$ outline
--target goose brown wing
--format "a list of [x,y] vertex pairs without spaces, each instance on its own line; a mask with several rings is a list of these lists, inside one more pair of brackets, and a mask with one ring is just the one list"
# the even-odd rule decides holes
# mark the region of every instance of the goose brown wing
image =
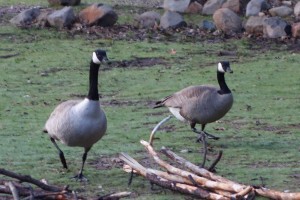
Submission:
[[209,93],[218,89],[213,86],[207,85],[200,85],[198,86],[190,86],[179,91],[165,98],[160,101],[160,105],[163,106],[170,107],[181,108],[185,105],[193,103],[191,104],[193,104],[198,101],[198,99],[204,98],[201,96],[205,96],[205,94]]

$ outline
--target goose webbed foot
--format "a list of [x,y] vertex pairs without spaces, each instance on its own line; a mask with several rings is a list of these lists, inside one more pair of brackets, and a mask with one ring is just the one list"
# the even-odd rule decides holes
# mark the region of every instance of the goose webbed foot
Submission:
[[198,134],[199,134],[197,138],[197,142],[201,142],[202,141],[201,138],[203,137],[202,134],[205,134],[208,139],[212,139],[216,140],[221,139],[219,137],[215,136],[204,131],[199,131],[195,128],[191,129],[194,130],[192,131]]
[[83,172],[79,172],[78,174],[71,178],[77,181],[84,182],[88,182],[88,179],[81,173]]

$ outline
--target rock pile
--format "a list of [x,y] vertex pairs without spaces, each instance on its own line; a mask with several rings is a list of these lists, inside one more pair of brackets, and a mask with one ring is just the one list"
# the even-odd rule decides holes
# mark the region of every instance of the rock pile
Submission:
[[[164,0],[162,7],[165,11],[161,14],[155,10],[151,10],[135,16],[134,25],[141,29],[159,29],[178,28],[188,26],[183,16],[187,13],[190,14],[207,15],[212,16],[213,21],[207,20],[202,21],[197,24],[201,29],[210,32],[222,32],[228,35],[234,35],[244,33],[250,37],[255,36],[261,36],[269,38],[280,38],[289,37],[300,38],[300,1],[290,0],[283,1],[279,0],[181,0]],[[77,15],[70,5],[76,5],[80,4],[80,0],[48,0],[50,5],[69,5],[59,10],[36,8],[32,8],[24,11],[9,21],[16,26],[25,26],[32,25],[57,27],[58,29],[74,27],[76,23],[85,26],[101,26],[103,27],[112,26],[118,21],[118,15],[111,6],[99,3],[93,4],[83,9]]]
[[[25,27],[31,25],[42,26],[40,27],[48,26],[55,27],[59,29],[67,28],[71,28],[76,22],[80,22],[83,26],[92,26],[94,25],[106,27],[108,26],[112,26],[118,21],[118,16],[114,10],[110,6],[103,4],[93,4],[80,11],[78,15],[74,12],[73,7],[69,6],[66,6],[59,10],[38,8],[33,8],[26,10],[22,12],[18,15],[12,18],[10,21],[13,25],[20,27]],[[61,2],[66,2],[65,0]]]

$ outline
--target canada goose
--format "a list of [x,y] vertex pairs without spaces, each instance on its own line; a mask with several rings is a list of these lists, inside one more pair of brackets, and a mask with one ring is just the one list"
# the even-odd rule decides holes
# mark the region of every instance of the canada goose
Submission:
[[87,155],[92,146],[106,133],[107,124],[106,115],[100,106],[98,90],[98,74],[100,63],[107,62],[108,60],[105,50],[97,50],[93,52],[89,70],[89,91],[87,97],[82,100],[68,100],[58,105],[51,114],[45,125],[44,130],[50,137],[51,141],[58,150],[61,162],[64,168],[68,168],[63,152],[56,143],[56,140],[59,141],[68,146],[75,147],[84,147],[84,153],[82,157],[82,165],[80,171],[74,178],[77,180],[87,180],[83,175],[83,170]]
[[[216,139],[220,139],[204,131],[206,124],[217,121],[221,118],[231,109],[233,102],[233,97],[231,91],[226,84],[224,76],[225,72],[233,73],[233,71],[231,70],[229,62],[223,61],[218,63],[217,72],[217,78],[220,88],[208,85],[190,86],[179,91],[157,102],[154,108],[162,107],[163,106],[168,107],[170,111],[175,117],[181,121],[188,122],[190,123],[190,126],[194,132],[200,134],[204,134],[211,138]],[[201,132],[198,132],[196,128],[195,129],[196,124],[201,124],[202,126]]]

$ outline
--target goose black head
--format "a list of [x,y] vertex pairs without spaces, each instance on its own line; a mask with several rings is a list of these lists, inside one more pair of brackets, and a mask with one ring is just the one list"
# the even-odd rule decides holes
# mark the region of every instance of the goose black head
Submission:
[[226,72],[233,73],[233,72],[230,67],[230,63],[227,61],[222,61],[218,63],[218,70],[217,68],[218,72],[224,73]]
[[95,50],[93,53],[92,59],[93,63],[98,64],[110,62],[109,61],[108,57],[107,59],[106,51],[98,49],[99,50]]

